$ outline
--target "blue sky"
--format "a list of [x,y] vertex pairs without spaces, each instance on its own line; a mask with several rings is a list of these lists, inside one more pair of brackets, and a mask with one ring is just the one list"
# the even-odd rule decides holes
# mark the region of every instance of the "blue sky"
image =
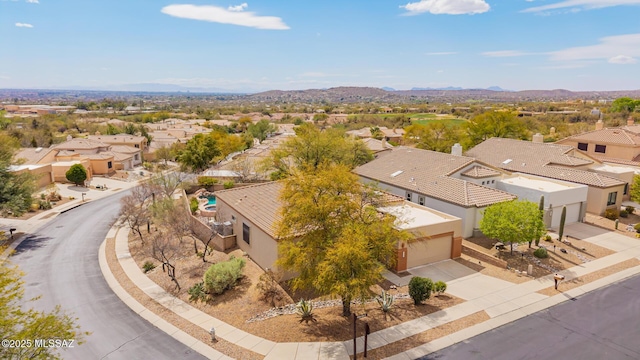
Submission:
[[624,90],[640,88],[640,0],[466,0],[250,1],[190,1],[186,2],[147,0],[0,0],[0,88],[101,88],[125,84],[154,83],[245,91],[250,90],[324,88],[338,86],[387,86],[396,88],[460,86],[465,87],[487,87],[495,85],[508,89]]

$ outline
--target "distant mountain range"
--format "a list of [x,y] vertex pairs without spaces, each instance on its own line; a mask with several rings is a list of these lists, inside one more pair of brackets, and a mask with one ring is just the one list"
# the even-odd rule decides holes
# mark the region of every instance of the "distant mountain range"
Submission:
[[[425,88],[419,87],[413,87],[410,91],[433,90],[455,91],[460,90],[481,90],[502,91],[513,91],[511,90],[502,89],[502,88],[498,86],[492,86],[484,89],[480,88],[468,88],[456,87],[448,86],[450,87],[445,87],[433,88],[429,87]],[[380,89],[387,91],[399,91],[395,89],[390,87],[383,87]]]
[[88,87],[86,86],[77,86],[57,87],[54,89],[67,90],[107,91],[115,91],[119,92],[123,91],[128,92],[151,92],[174,93],[178,92],[191,93],[202,93],[225,94],[246,94],[261,91],[256,89],[249,89],[233,90],[211,87],[192,87],[173,84],[155,83],[138,83],[136,84],[131,84],[109,85]]

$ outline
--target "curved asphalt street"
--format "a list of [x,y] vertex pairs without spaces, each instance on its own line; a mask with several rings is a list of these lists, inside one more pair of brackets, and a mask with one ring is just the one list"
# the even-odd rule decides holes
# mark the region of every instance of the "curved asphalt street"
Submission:
[[120,200],[126,192],[88,203],[58,216],[20,244],[11,260],[25,272],[25,300],[41,294],[42,298],[33,304],[35,308],[49,311],[57,304],[77,317],[82,331],[91,331],[84,344],[61,352],[64,359],[203,359],[201,355],[165,333],[137,315],[114,294],[104,279],[98,263],[98,249],[119,212]]
[[505,360],[522,359],[549,360],[570,359],[595,360],[640,359],[640,276],[636,276],[592,292],[531,315],[426,356],[420,359],[473,360]]

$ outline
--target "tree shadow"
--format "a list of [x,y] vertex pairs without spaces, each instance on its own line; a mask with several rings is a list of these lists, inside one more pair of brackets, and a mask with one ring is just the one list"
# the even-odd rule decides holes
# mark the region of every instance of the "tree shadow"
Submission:
[[89,191],[89,188],[83,187],[85,186],[70,185],[66,187],[68,188],[67,189],[72,191],[81,192],[85,192]]
[[24,253],[27,253],[33,250],[36,250],[45,246],[46,246],[51,238],[46,236],[38,235],[28,235],[15,249],[11,256],[13,256]]

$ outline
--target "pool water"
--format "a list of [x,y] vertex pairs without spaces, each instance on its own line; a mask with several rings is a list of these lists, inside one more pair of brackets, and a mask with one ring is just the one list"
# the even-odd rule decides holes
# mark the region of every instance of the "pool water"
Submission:
[[207,205],[216,205],[216,197],[214,196],[209,196],[211,197],[207,197],[208,201]]

